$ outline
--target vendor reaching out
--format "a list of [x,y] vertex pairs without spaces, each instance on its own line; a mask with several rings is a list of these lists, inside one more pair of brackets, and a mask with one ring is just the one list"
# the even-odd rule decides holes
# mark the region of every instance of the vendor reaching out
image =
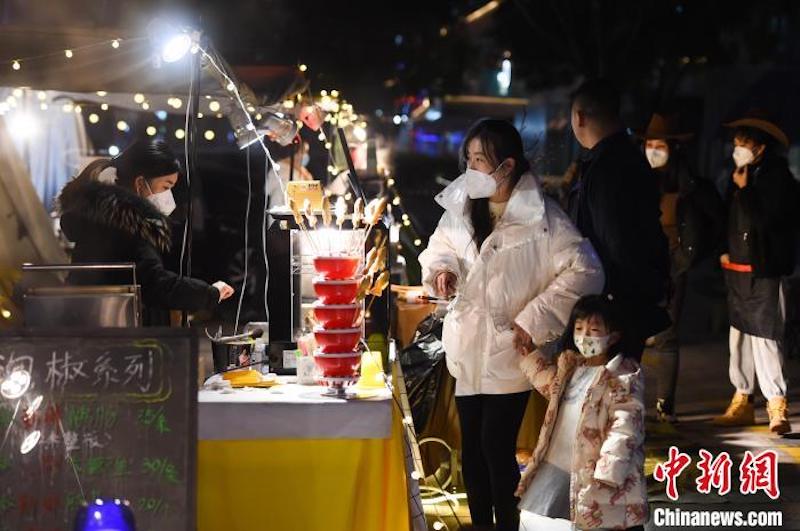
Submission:
[[473,524],[517,531],[519,518],[514,493],[520,475],[515,457],[517,435],[532,387],[519,367],[519,355],[562,335],[574,303],[583,295],[601,293],[604,281],[602,266],[589,241],[582,238],[556,203],[545,197],[524,155],[521,137],[513,125],[501,120],[485,119],[475,123],[466,136],[460,152],[466,172],[436,197],[445,210],[427,249],[420,256],[426,288],[438,296],[456,296],[444,324],[443,338],[447,367],[456,380],[456,401],[462,433],[464,475]]
[[[137,141],[114,159],[102,159],[92,162],[74,179],[65,186],[58,199],[62,230],[67,238],[75,244],[72,259],[73,263],[102,263],[131,262],[136,264],[137,279],[141,286],[145,309],[144,322],[148,325],[169,325],[168,309],[192,311],[209,310],[235,293],[233,288],[221,280],[210,285],[202,280],[180,276],[164,267],[162,255],[170,248],[170,232],[167,217],[176,207],[171,190],[178,181],[180,168],[175,156],[162,141]],[[130,281],[129,273],[107,272],[83,272],[69,276],[72,283],[85,285],[122,284]],[[116,169],[116,182],[101,182],[98,177],[107,167]]]

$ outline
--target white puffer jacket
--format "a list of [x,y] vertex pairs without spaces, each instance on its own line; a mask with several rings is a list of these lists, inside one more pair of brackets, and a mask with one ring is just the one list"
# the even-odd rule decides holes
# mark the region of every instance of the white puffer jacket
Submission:
[[433,281],[440,271],[450,271],[458,277],[457,294],[444,321],[443,338],[448,370],[456,380],[456,395],[521,393],[532,388],[519,367],[519,356],[514,349],[512,323],[516,323],[530,334],[536,344],[541,345],[560,336],[575,302],[583,295],[600,293],[605,281],[600,261],[588,240],[583,239],[557,204],[544,196],[534,175],[526,173],[520,179],[499,222],[478,251],[473,241],[464,178],[460,177],[435,198],[445,211],[426,249],[419,257],[425,287],[434,294]]

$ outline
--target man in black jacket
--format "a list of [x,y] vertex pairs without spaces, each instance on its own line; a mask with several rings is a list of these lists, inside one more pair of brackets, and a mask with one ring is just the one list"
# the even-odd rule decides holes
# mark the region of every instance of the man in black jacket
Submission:
[[671,323],[665,307],[668,296],[670,263],[667,241],[660,224],[660,193],[647,161],[625,130],[620,117],[620,98],[618,92],[605,80],[590,80],[581,85],[573,95],[572,112],[572,128],[577,140],[586,150],[579,161],[578,176],[568,196],[568,210],[572,220],[585,237],[589,238],[599,255],[606,273],[605,293],[618,305],[627,322],[623,349],[640,360],[646,339],[666,329]]

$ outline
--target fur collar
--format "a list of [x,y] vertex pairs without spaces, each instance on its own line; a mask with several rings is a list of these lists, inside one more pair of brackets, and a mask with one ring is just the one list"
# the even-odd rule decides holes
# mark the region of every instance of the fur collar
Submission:
[[169,221],[148,201],[119,186],[100,182],[95,180],[84,181],[76,179],[67,184],[62,190],[57,200],[58,210],[61,215],[69,214],[78,216],[88,221],[121,231],[134,237],[143,239],[162,252],[168,251],[171,245]]

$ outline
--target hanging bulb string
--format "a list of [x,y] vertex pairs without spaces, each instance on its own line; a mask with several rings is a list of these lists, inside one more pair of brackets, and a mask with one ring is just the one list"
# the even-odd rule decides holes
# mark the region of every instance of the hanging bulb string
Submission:
[[146,37],[134,37],[125,39],[119,38],[110,39],[77,47],[67,48],[74,53],[72,58],[65,57],[65,53],[66,49],[60,49],[57,51],[36,55],[24,57],[16,57],[9,59],[0,60],[0,65],[13,65],[14,63],[23,64],[30,62],[57,57],[60,57],[69,60],[73,59],[76,52],[112,45],[115,42],[133,43],[150,40]]

